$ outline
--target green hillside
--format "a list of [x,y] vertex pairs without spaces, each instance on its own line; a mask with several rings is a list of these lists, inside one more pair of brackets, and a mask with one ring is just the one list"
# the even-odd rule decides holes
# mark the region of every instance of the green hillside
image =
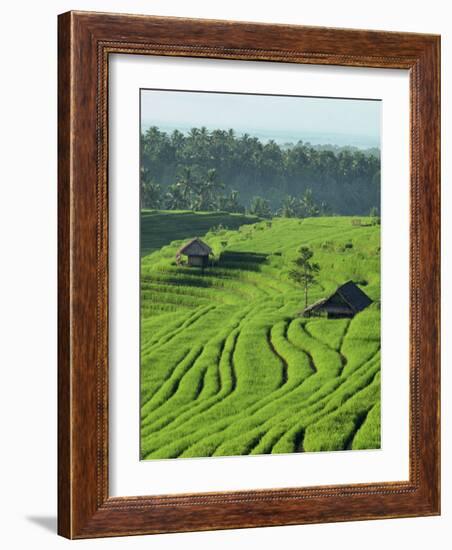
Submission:
[[[380,448],[380,254],[379,227],[362,217],[360,225],[352,224],[352,217],[334,217],[297,219],[275,218],[270,221],[257,221],[251,217],[218,213],[167,212],[143,211],[142,217],[141,318],[141,455],[144,459]],[[287,277],[298,248],[310,245],[321,268],[317,283],[309,292],[309,303],[326,296],[347,280],[354,280],[375,302],[352,319],[303,318],[298,315],[304,306],[303,291]],[[194,236],[200,236],[215,252],[213,264],[203,270],[176,264],[175,253],[181,245]]]
[[259,220],[256,216],[239,214],[232,214],[221,212],[202,212],[196,213],[184,211],[173,211],[169,212],[152,210],[141,210],[141,256],[145,255],[155,251],[175,240],[193,236],[193,230],[198,235],[203,235],[212,228],[222,225],[230,229],[236,229],[245,224],[255,223]]

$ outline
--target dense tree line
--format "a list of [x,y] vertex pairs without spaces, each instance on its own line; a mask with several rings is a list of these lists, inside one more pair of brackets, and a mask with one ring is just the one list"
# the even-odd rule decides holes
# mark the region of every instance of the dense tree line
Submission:
[[378,208],[380,192],[380,161],[377,154],[344,148],[334,151],[327,147],[323,149],[300,142],[292,146],[281,147],[273,141],[263,142],[246,134],[237,135],[232,129],[228,131],[218,130],[209,131],[205,128],[193,128],[187,135],[177,130],[170,134],[162,131],[155,127],[150,127],[141,137],[141,183],[143,207],[156,208],[206,210],[221,210],[235,212],[250,211],[267,218],[276,213],[290,217],[300,217],[330,214],[349,215],[367,215],[372,207]]

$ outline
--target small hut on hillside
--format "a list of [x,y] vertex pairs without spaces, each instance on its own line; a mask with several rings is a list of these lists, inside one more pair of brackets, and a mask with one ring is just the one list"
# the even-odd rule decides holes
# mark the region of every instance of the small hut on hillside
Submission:
[[302,315],[306,317],[319,316],[326,316],[329,318],[352,318],[357,313],[363,310],[371,304],[372,300],[352,281],[349,281],[337,288],[335,292],[326,298],[320,300],[304,309]]
[[209,255],[212,254],[212,249],[208,245],[198,238],[194,238],[180,248],[176,255],[176,259],[178,263],[180,260],[180,256],[183,255],[187,256],[188,260],[188,265],[195,267],[205,267],[208,265]]

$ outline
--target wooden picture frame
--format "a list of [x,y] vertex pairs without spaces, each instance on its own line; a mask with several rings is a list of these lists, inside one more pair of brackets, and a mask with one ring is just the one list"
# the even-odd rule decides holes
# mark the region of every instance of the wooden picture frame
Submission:
[[[440,94],[440,38],[433,35],[171,18],[80,12],[69,12],[59,16],[58,113],[58,206],[59,212],[58,277],[59,299],[58,334],[58,457],[58,533],[68,538],[80,538],[251,527],[433,515],[440,514],[440,361],[439,357],[440,291]],[[408,69],[410,76],[411,137],[410,233],[410,481],[216,493],[134,497],[110,497],[108,487],[108,57],[113,53],[251,60],[360,67]]]

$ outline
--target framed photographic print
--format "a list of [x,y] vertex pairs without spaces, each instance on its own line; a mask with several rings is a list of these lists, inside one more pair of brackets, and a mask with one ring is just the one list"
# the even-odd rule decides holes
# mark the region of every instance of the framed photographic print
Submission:
[[81,12],[70,12],[59,16],[59,534],[78,538],[430,515],[439,514],[439,36]]

